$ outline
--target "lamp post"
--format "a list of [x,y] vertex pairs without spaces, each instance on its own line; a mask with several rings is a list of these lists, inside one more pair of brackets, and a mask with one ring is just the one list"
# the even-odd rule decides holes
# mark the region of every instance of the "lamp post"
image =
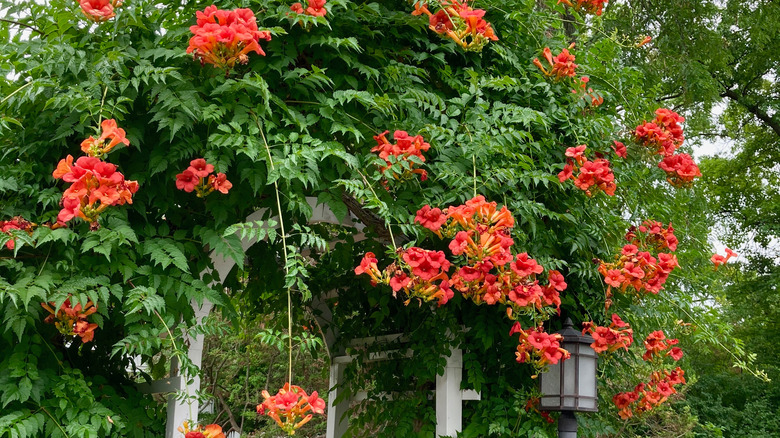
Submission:
[[554,365],[550,365],[547,371],[540,374],[541,399],[540,404],[540,409],[561,411],[558,426],[558,438],[577,438],[577,420],[573,412],[594,412],[598,411],[597,400],[597,353],[589,346],[593,342],[593,338],[578,331],[573,328],[571,319],[567,318],[562,330],[558,332],[563,338],[561,347],[570,352],[571,357]]

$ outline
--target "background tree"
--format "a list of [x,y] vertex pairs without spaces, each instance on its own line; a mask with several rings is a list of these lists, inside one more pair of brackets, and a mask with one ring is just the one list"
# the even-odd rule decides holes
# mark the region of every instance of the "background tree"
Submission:
[[[776,368],[768,357],[775,348],[766,342],[779,334],[774,315],[778,265],[778,170],[780,143],[780,120],[777,110],[779,99],[777,77],[780,60],[774,48],[780,39],[778,23],[780,8],[776,2],[767,1],[679,2],[674,5],[646,2],[612,5],[606,26],[618,32],[643,33],[653,36],[653,50],[648,57],[632,55],[630,62],[659,83],[663,91],[658,99],[684,111],[692,123],[701,127],[701,136],[694,141],[727,144],[729,149],[702,161],[704,190],[716,225],[712,236],[744,255],[736,268],[728,270],[725,287],[705,283],[698,289],[705,306],[715,306],[712,311],[735,326],[734,335],[743,340],[745,347],[756,354],[756,367],[767,371],[771,384],[735,369],[727,347],[697,350],[692,361],[702,374],[701,380],[690,390],[688,401],[701,422],[721,428],[724,436],[766,436],[777,434],[777,426],[771,418],[757,419],[758,412],[776,412],[778,408]],[[710,436],[713,430],[698,430],[702,436]],[[742,388],[735,392],[726,388]]]

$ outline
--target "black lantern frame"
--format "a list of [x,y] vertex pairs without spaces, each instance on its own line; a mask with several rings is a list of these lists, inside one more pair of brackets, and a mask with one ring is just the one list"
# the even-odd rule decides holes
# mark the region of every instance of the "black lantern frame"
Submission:
[[[571,358],[554,365],[550,365],[548,371],[540,374],[540,386],[542,394],[540,404],[540,410],[579,412],[598,412],[597,377],[597,354],[590,346],[594,341],[592,337],[574,329],[571,320],[567,318],[561,331],[557,333],[562,335],[561,347],[570,352]],[[588,378],[583,379],[586,373]]]

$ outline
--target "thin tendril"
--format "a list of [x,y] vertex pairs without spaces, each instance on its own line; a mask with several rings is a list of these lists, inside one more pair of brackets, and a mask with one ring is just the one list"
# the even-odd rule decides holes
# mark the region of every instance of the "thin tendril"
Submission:
[[[382,202],[376,193],[364,174],[358,170],[357,171],[361,176],[363,180],[366,185],[370,190],[375,198],[378,202],[382,203]],[[386,219],[385,224],[389,232],[392,244],[395,252],[397,252],[397,247],[391,225]]]
[[[286,239],[286,232],[282,213],[278,183],[274,181],[275,194],[278,214],[280,223],[281,234],[283,249],[285,275],[289,276],[288,257]],[[292,313],[291,289],[288,285],[287,289],[288,319],[288,383],[292,385]],[[269,146],[266,139],[258,118],[253,114],[265,147],[268,157],[271,170],[275,170]]]

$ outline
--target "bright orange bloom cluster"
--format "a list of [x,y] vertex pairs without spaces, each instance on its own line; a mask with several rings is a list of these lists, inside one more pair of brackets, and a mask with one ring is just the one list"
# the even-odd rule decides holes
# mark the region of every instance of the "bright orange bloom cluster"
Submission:
[[691,156],[687,154],[676,154],[664,157],[658,166],[667,173],[667,180],[672,186],[680,188],[692,186],[693,182],[696,177],[701,177],[702,175],[697,165],[693,160]]
[[122,5],[122,0],[79,0],[79,4],[85,17],[90,20],[96,22],[104,22],[115,16],[114,8],[118,7]]
[[483,18],[486,12],[481,9],[473,9],[467,5],[467,0],[460,2],[456,0],[442,0],[438,3],[442,6],[435,14],[430,11],[425,0],[420,0],[414,3],[415,9],[411,15],[419,15],[426,14],[429,18],[429,28],[436,33],[451,39],[464,49],[469,50],[479,51],[490,41],[497,41],[498,39],[493,30],[490,23],[486,22]]
[[[591,196],[598,191],[602,191],[610,196],[614,196],[616,185],[614,181],[614,174],[611,169],[609,160],[602,158],[598,158],[592,161],[588,160],[583,154],[587,148],[586,144],[568,148],[565,153],[567,157],[567,163],[564,168],[558,175],[559,181],[563,182],[569,179],[574,180],[574,185],[586,192],[587,196]],[[574,175],[575,171],[577,174],[576,178]]]
[[373,137],[377,142],[377,146],[373,147],[370,151],[377,153],[379,157],[386,162],[386,166],[381,167],[379,171],[383,172],[391,168],[394,163],[402,162],[403,167],[403,171],[399,173],[395,170],[392,171],[392,177],[396,180],[406,180],[414,177],[415,174],[419,174],[421,182],[427,180],[427,173],[424,169],[414,168],[421,162],[425,162],[424,152],[430,149],[430,144],[424,141],[422,135],[411,136],[405,131],[397,130],[392,134],[396,144],[391,144],[385,136],[390,132],[386,131]]
[[[560,272],[553,270],[548,272],[548,285],[542,286],[537,278],[545,269],[526,253],[513,254],[511,248],[514,242],[510,235],[515,222],[511,213],[505,206],[498,210],[496,202],[487,202],[483,196],[478,196],[461,205],[449,207],[445,212],[448,222],[444,229],[445,236],[454,236],[448,247],[453,255],[462,257],[464,262],[451,277],[450,285],[477,304],[504,304],[510,307],[509,313],[510,317],[516,312],[540,310],[547,305],[559,309],[561,303],[559,293],[568,287]],[[438,234],[442,231],[437,222],[430,223],[423,220],[426,211],[425,207],[418,212],[415,221]]]
[[545,47],[542,52],[543,57],[549,66],[549,69],[544,66],[538,57],[533,60],[533,64],[541,70],[545,76],[550,77],[557,81],[567,78],[573,78],[576,88],[571,90],[571,92],[578,95],[582,98],[590,98],[592,107],[598,106],[602,104],[604,100],[602,96],[597,93],[591,88],[588,87],[589,77],[583,76],[579,78],[576,77],[576,69],[578,65],[574,63],[576,57],[570,51],[576,46],[573,42],[568,48],[562,49],[558,55],[553,56],[550,47]]
[[627,158],[627,147],[621,142],[615,140],[613,141],[614,145],[612,148],[616,155],[622,158]]
[[65,159],[61,160],[52,175],[56,179],[62,179],[73,184],[63,193],[61,204],[62,208],[57,218],[58,222],[65,223],[76,217],[80,218],[90,223],[93,229],[99,228],[98,217],[109,206],[132,204],[132,195],[137,192],[139,186],[136,181],[127,181],[122,173],[118,172],[115,165],[101,161],[98,157],[84,156],[77,159],[74,164],[72,155],[68,155]]
[[671,251],[676,251],[679,242],[674,233],[674,229],[671,223],[666,227],[660,222],[652,220],[645,220],[639,227],[633,226],[630,227],[625,237],[626,241],[634,245],[644,248],[648,248],[660,251],[667,249]]
[[587,13],[590,13],[599,16],[603,13],[603,5],[609,1],[607,0],[574,0],[577,4],[573,4],[570,0],[558,0],[558,4],[563,3],[569,6],[573,6],[576,10],[583,10]]
[[504,304],[509,306],[508,314],[541,310],[546,306],[554,306],[557,310],[561,304],[559,292],[565,290],[567,285],[560,272],[553,270],[548,272],[548,285],[542,286],[536,276],[544,272],[543,267],[525,253],[515,255],[511,251],[513,241],[509,233],[514,224],[514,218],[506,207],[498,208],[496,202],[487,202],[483,196],[478,196],[461,205],[449,207],[443,211],[426,205],[416,213],[415,221],[440,236],[451,238],[449,248],[454,257],[460,257],[462,261],[451,276],[446,275],[451,265],[442,251],[428,251],[416,247],[399,251],[402,259],[400,263],[392,263],[383,273],[378,270],[374,253],[368,253],[355,271],[357,275],[365,273],[371,277],[373,284],[381,283],[390,285],[395,293],[403,289],[410,298],[419,298],[425,301],[439,299],[439,305],[445,304],[453,295],[452,289],[458,290],[462,295],[478,304]]
[[222,428],[216,424],[211,424],[204,426],[199,425],[191,429],[188,422],[184,421],[182,426],[177,429],[180,433],[184,434],[184,438],[225,438]]
[[[738,257],[738,254],[728,248],[724,248],[727,255],[725,257],[721,255],[717,254],[712,255],[711,260],[715,266],[715,270],[717,270],[718,266],[722,264],[726,264],[730,258],[734,257]],[[11,249],[13,248],[8,248]]]
[[249,9],[239,8],[231,11],[218,9],[214,4],[201,11],[196,12],[197,24],[189,28],[194,35],[189,42],[187,53],[193,53],[193,57],[203,64],[207,63],[229,71],[237,62],[245,65],[248,61],[248,53],[253,51],[261,55],[266,55],[259,44],[259,40],[271,41],[271,32],[258,30],[255,14]]
[[290,8],[290,10],[298,14],[302,14],[306,15],[323,17],[327,14],[327,10],[325,8],[326,0],[307,0],[307,8],[304,9],[301,3],[294,3]]
[[[437,300],[442,305],[454,296],[453,289],[461,292],[462,296],[477,304],[506,305],[508,318],[515,320],[524,315],[530,315],[538,325],[540,314],[543,319],[560,310],[561,301],[560,292],[568,288],[563,275],[554,269],[547,272],[547,285],[542,285],[537,277],[544,273],[544,268],[526,253],[514,254],[511,249],[514,243],[510,235],[515,222],[511,213],[505,206],[498,209],[497,202],[487,202],[483,196],[477,196],[462,205],[448,207],[443,210],[426,205],[417,212],[415,221],[441,238],[451,239],[448,248],[457,262],[452,275],[448,275],[452,265],[443,251],[431,251],[416,247],[398,250],[399,259],[383,270],[378,269],[376,255],[367,252],[355,270],[356,275],[368,274],[373,285],[386,284],[392,287],[394,294],[402,290],[408,296],[407,305],[413,297],[423,301]],[[569,356],[558,347],[559,336],[545,334],[541,328],[522,331],[517,323],[512,333],[522,332],[518,361],[534,363],[538,368]]]
[[13,250],[15,247],[15,240],[11,235],[10,230],[17,230],[24,231],[31,234],[35,225],[32,223],[19,216],[17,216],[5,221],[0,221],[0,232],[8,235],[12,237],[12,238],[5,243],[6,249]]
[[87,317],[97,311],[97,309],[90,300],[83,309],[81,303],[71,306],[70,297],[63,302],[61,307],[55,312],[56,303],[52,302],[46,303],[41,303],[42,307],[51,314],[44,319],[44,323],[54,323],[58,331],[63,334],[71,336],[76,335],[80,337],[83,343],[90,342],[94,337],[94,331],[99,325],[87,322]]
[[516,333],[520,333],[519,344],[517,348],[516,357],[517,362],[522,363],[531,362],[538,368],[543,368],[549,364],[557,364],[559,361],[568,359],[571,355],[568,351],[560,347],[560,343],[563,339],[562,335],[557,333],[551,334],[545,333],[543,327],[533,328],[523,330],[519,322],[515,322],[509,333],[510,336]]
[[356,275],[366,274],[370,276],[372,285],[376,285],[380,283],[390,285],[393,291],[393,297],[402,289],[408,297],[405,304],[416,298],[426,302],[438,299],[438,305],[446,304],[455,294],[450,287],[447,272],[450,268],[450,263],[442,251],[429,251],[415,246],[405,250],[400,248],[398,252],[403,262],[390,264],[384,271],[379,271],[375,255],[370,252],[366,253],[359,266],[354,271]]
[[543,72],[545,76],[552,77],[556,80],[560,80],[567,77],[576,77],[576,72],[577,64],[574,64],[575,56],[568,51],[574,48],[574,43],[572,43],[568,49],[564,49],[557,55],[553,56],[549,47],[545,47],[543,50],[543,57],[547,62],[551,68],[548,70],[544,67],[538,58],[534,59],[533,63]]
[[572,93],[576,94],[580,94],[581,98],[591,98],[591,105],[595,107],[600,105],[604,102],[604,98],[600,95],[596,93],[593,89],[587,86],[589,81],[589,77],[583,76],[579,78],[580,82],[579,89],[573,89]]
[[226,195],[232,187],[232,183],[226,179],[226,175],[222,173],[213,174],[214,166],[206,162],[202,157],[191,161],[190,166],[181,173],[176,176],[176,185],[178,189],[183,190],[188,193],[195,191],[198,197],[205,197],[214,191],[218,191]]
[[[631,243],[624,245],[620,255],[616,256],[616,261],[612,263],[600,262],[599,271],[604,277],[604,281],[607,285],[607,299],[605,304],[608,309],[611,304],[611,290],[614,286],[624,293],[629,287],[633,288],[637,294],[648,293],[657,294],[662,288],[669,275],[675,267],[679,266],[676,256],[670,253],[660,252],[666,250],[675,251],[678,243],[670,223],[665,229],[659,221],[646,221],[639,227],[631,227],[625,238]],[[656,256],[652,255],[650,251],[656,252]]]
[[666,156],[672,155],[676,149],[682,145],[684,141],[684,137],[683,128],[679,125],[686,120],[677,113],[668,109],[660,108],[655,111],[656,117],[652,122],[646,122],[638,126],[634,132],[634,136],[639,143],[647,147],[655,154]]
[[265,390],[261,391],[265,401],[258,405],[256,409],[258,414],[268,416],[275,420],[279,427],[289,435],[294,435],[296,430],[311,420],[314,414],[323,414],[326,405],[324,400],[318,396],[316,391],[309,395],[299,386],[292,385],[288,382],[280,389],[276,395],[272,396]]
[[593,322],[583,322],[583,334],[588,333],[593,337],[594,341],[590,346],[598,353],[607,352],[611,353],[623,347],[627,352],[629,347],[633,342],[633,331],[628,323],[624,322],[617,314],[613,314],[611,323],[608,327],[595,325]]
[[624,419],[630,418],[634,415],[649,411],[668,400],[668,397],[677,392],[675,386],[685,384],[684,372],[679,366],[670,371],[666,370],[652,372],[650,381],[646,383],[641,383],[635,387],[633,391],[618,393],[613,398],[613,402],[619,410],[619,416]]
[[637,142],[649,148],[652,153],[660,155],[664,157],[658,166],[667,173],[667,179],[673,186],[678,188],[691,186],[695,178],[702,176],[698,167],[689,154],[675,154],[676,149],[680,147],[684,141],[683,128],[679,125],[686,120],[675,112],[664,108],[656,109],[656,118],[651,122],[646,122],[638,126],[633,133]]
[[663,331],[661,330],[657,330],[648,335],[644,341],[644,345],[646,350],[642,357],[644,361],[649,361],[655,358],[669,356],[673,358],[676,361],[680,360],[683,356],[683,352],[679,347],[675,347],[665,353],[664,352],[674,345],[679,343],[679,339],[667,339]]
[[89,156],[93,157],[102,158],[111,151],[114,147],[120,143],[125,145],[129,145],[129,141],[125,136],[125,130],[118,127],[115,119],[106,119],[101,124],[101,134],[96,140],[92,135],[81,143],[81,150]]

